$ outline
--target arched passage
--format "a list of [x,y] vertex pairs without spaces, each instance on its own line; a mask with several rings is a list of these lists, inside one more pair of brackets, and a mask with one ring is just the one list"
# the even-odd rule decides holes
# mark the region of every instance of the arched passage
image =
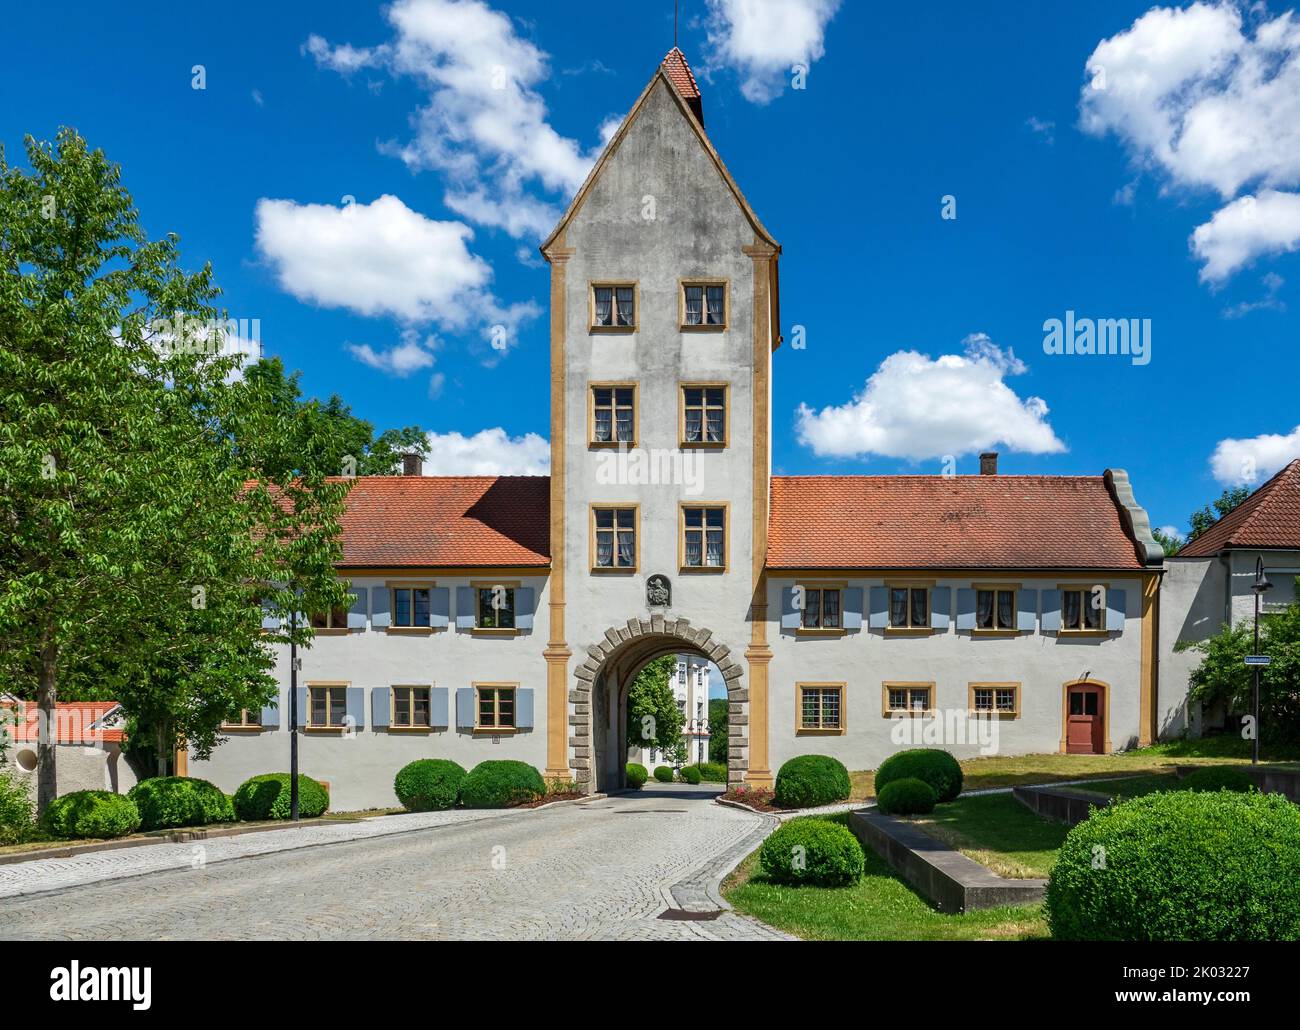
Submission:
[[570,696],[574,714],[570,718],[574,776],[591,792],[622,788],[626,761],[625,707],[627,688],[647,662],[666,654],[679,653],[700,655],[717,665],[727,689],[729,712],[728,782],[733,785],[743,780],[747,762],[748,693],[743,684],[743,668],[731,657],[731,648],[715,638],[710,629],[693,627],[687,619],[654,615],[649,618],[629,618],[625,624],[606,629],[602,641],[587,648],[587,658],[575,669],[575,684]]

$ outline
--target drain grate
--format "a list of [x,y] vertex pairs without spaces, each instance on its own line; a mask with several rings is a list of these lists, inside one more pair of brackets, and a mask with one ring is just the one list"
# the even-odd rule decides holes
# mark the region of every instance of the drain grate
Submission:
[[662,920],[679,921],[710,921],[715,920],[722,914],[722,910],[696,911],[689,911],[678,909],[667,909],[656,917]]

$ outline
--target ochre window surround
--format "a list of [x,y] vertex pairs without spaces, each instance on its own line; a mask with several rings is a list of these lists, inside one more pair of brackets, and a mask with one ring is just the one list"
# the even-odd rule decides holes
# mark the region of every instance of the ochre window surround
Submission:
[[428,730],[430,726],[432,684],[398,684],[390,687],[390,730]]
[[975,596],[975,625],[972,633],[983,635],[1015,635],[1018,631],[1018,603],[1019,583],[972,583]]
[[256,710],[244,709],[240,711],[238,720],[223,722],[221,726],[221,730],[248,730],[259,731],[263,729],[260,709]]
[[588,395],[588,446],[595,448],[637,448],[639,437],[639,384],[633,381],[589,382]]
[[887,607],[885,628],[887,633],[907,633],[924,634],[933,632],[932,588],[934,581],[893,580],[885,582]]
[[730,384],[722,381],[680,381],[679,386],[679,442],[681,447],[722,449],[728,447],[730,435]]
[[477,682],[473,684],[475,695],[475,731],[498,733],[515,732],[517,691],[519,686],[517,682]]
[[[636,572],[640,567],[640,504],[599,503],[590,505],[589,522],[590,527],[589,542],[590,567],[593,572],[604,572],[624,573]],[[631,552],[629,556],[625,546],[629,532],[631,536]],[[601,559],[607,547],[610,561],[602,563]]]
[[725,330],[729,324],[730,308],[730,291],[729,280],[724,278],[691,278],[679,280],[679,326],[682,332],[715,332]]
[[886,717],[902,714],[919,717],[933,715],[935,703],[935,685],[933,681],[884,681],[882,688],[882,714]]
[[730,506],[725,502],[692,502],[679,504],[679,571],[686,573],[722,573],[727,571],[730,536],[729,524]]
[[970,714],[984,716],[996,716],[1000,718],[1013,719],[1019,718],[1021,713],[1021,683],[1017,681],[1007,682],[988,681],[968,683],[968,710]]
[[843,735],[846,731],[845,682],[798,682],[796,688],[795,731],[797,735]]
[[325,613],[312,614],[309,619],[315,635],[339,635],[348,633],[348,607],[339,606]]
[[804,607],[800,615],[800,623],[796,633],[815,635],[840,635],[846,632],[843,625],[843,606],[844,592],[847,588],[847,582],[801,581],[798,585],[804,592]]
[[[519,632],[516,625],[516,591],[521,585],[519,581],[506,581],[473,581],[469,584],[474,592],[475,613],[474,634],[514,635]],[[499,610],[492,608],[493,591],[499,586],[504,588],[507,605]],[[492,625],[484,625],[489,620]]]
[[[1082,636],[1106,634],[1107,590],[1100,584],[1082,584],[1075,582],[1059,584],[1061,620],[1059,633]],[[1100,600],[1100,607],[1094,607],[1094,597]]]
[[338,731],[347,729],[347,689],[350,685],[350,681],[316,681],[306,684],[307,698],[307,712],[302,714],[306,729]]
[[631,333],[637,331],[639,320],[639,283],[634,280],[602,280],[589,283],[589,326],[592,333]]
[[[430,625],[433,591],[437,583],[432,580],[408,580],[404,581],[386,581],[385,586],[389,593],[390,624],[385,632],[396,634],[430,634],[434,631]],[[399,611],[403,610],[407,622],[399,622]]]

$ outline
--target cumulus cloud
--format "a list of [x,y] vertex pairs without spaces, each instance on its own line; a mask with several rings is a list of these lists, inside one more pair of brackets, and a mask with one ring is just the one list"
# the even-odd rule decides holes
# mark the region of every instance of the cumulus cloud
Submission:
[[1081,93],[1082,128],[1099,136],[1111,132],[1125,142],[1137,166],[1161,175],[1167,188],[1210,189],[1227,201],[1250,187],[1287,217],[1284,224],[1270,229],[1241,225],[1242,209],[1231,203],[1193,234],[1192,249],[1203,261],[1202,280],[1219,281],[1260,255],[1295,248],[1300,238],[1300,198],[1278,190],[1300,185],[1300,22],[1291,11],[1272,18],[1262,3],[1252,5],[1247,15],[1231,0],[1213,0],[1180,8],[1153,7],[1125,30],[1099,43],[1086,63],[1088,80]]
[[425,473],[429,475],[545,475],[549,473],[550,446],[548,442],[537,434],[527,433],[518,437],[510,437],[502,427],[494,427],[466,436],[458,432],[428,432],[429,453],[424,463]]
[[1203,282],[1221,283],[1238,270],[1264,255],[1288,252],[1300,248],[1300,194],[1263,189],[1258,196],[1243,196],[1216,212],[1211,221],[1195,228],[1190,241],[1191,250],[1202,263],[1200,277]]
[[347,75],[364,67],[415,80],[426,93],[426,103],[411,116],[416,133],[408,142],[385,144],[382,149],[401,158],[413,170],[433,169],[444,174],[448,183],[444,199],[451,209],[479,224],[501,228],[515,237],[546,235],[558,220],[561,211],[553,199],[539,199],[531,190],[566,199],[578,190],[597,155],[559,133],[549,124],[547,107],[536,87],[548,78],[548,55],[517,33],[509,17],[480,0],[398,0],[385,11],[393,30],[393,39],[370,48],[331,43],[313,34],[302,47],[320,66]]
[[1231,486],[1250,485],[1267,479],[1290,462],[1300,456],[1300,424],[1288,434],[1264,434],[1250,438],[1221,440],[1217,445],[1210,459],[1211,473],[1220,483]]
[[707,68],[730,67],[741,75],[741,93],[753,103],[766,104],[782,93],[794,65],[809,67],[823,56],[826,26],[839,8],[841,0],[709,0],[706,27],[711,52]]
[[506,340],[513,340],[517,326],[540,312],[534,301],[503,306],[488,288],[493,274],[489,264],[468,249],[474,232],[462,222],[432,220],[408,208],[400,199],[386,194],[369,204],[299,204],[291,200],[261,199],[256,206],[256,247],[275,272],[280,286],[298,299],[329,307],[344,308],[365,316],[391,315],[407,323],[434,323],[460,332],[478,325],[485,338],[492,337],[492,325],[506,326]]
[[913,351],[899,351],[887,357],[869,378],[863,390],[846,403],[816,411],[801,403],[796,414],[797,439],[821,457],[847,458],[872,454],[914,460],[978,452],[1000,444],[1012,450],[1033,453],[1054,453],[1066,450],[1046,419],[1048,407],[1040,397],[1020,398],[1004,380],[1027,370],[1010,349],[1002,350],[983,333],[967,337],[963,354],[933,357]]
[[405,378],[419,370],[432,367],[435,362],[436,339],[432,337],[421,340],[418,333],[410,330],[404,332],[400,343],[389,349],[377,351],[368,344],[346,343],[347,348],[357,360],[372,368],[400,378]]
[[1240,302],[1223,310],[1223,318],[1236,319],[1256,311],[1267,310],[1282,312],[1287,310],[1287,304],[1278,297],[1278,293],[1286,281],[1276,273],[1268,272],[1260,279],[1265,291],[1264,295],[1257,300]]

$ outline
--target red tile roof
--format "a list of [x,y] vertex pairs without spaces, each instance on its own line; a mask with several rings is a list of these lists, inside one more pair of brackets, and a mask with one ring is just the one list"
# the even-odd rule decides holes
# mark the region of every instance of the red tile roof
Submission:
[[674,46],[663,59],[662,65],[666,73],[683,98],[687,100],[700,99],[701,95],[697,82],[681,50]]
[[902,476],[773,476],[771,483],[771,512],[767,566],[771,569],[821,568],[944,569],[948,568],[1141,570],[1135,545],[1124,528],[1119,509],[1102,476]]
[[1300,549],[1300,459],[1295,459],[1248,497],[1245,501],[1180,550],[1177,557],[1208,557],[1226,548]]
[[[78,702],[56,703],[54,721],[55,740],[58,744],[94,746],[99,743],[121,743],[124,738],[123,728],[95,728],[91,725],[119,706],[117,701],[102,702]],[[37,742],[39,738],[39,707],[33,702],[19,702],[19,709],[21,713],[16,723],[4,720],[4,727],[11,730],[14,743]],[[9,714],[13,711],[13,705],[3,705]]]
[[382,567],[549,566],[549,477],[501,476],[412,477],[397,476],[357,477],[348,495],[342,523],[343,567]]

